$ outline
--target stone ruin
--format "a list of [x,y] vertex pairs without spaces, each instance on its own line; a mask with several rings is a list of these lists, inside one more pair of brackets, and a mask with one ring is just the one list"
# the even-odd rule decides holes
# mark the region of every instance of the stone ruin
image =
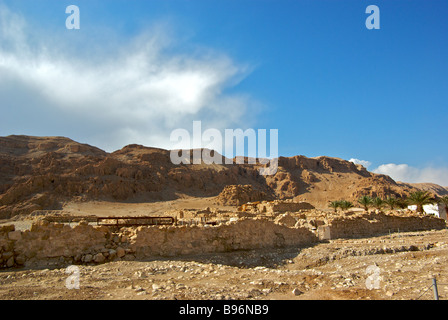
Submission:
[[267,214],[274,215],[279,213],[292,212],[297,212],[303,210],[311,210],[316,208],[314,206],[306,202],[295,202],[291,200],[276,200],[272,201],[265,201],[259,202],[261,201],[247,203],[240,206],[237,210],[244,212],[252,212],[262,214]]
[[237,250],[243,250],[267,248],[279,248],[291,246],[301,247],[332,239],[343,238],[366,237],[397,232],[446,229],[446,221],[435,216],[418,214],[407,211],[397,211],[386,213],[376,211],[366,212],[349,211],[335,214],[330,211],[321,211],[309,208],[303,203],[274,202],[270,203],[258,203],[256,209],[261,204],[266,207],[266,211],[293,209],[297,212],[279,212],[261,217],[256,213],[241,211],[231,212],[207,208],[196,212],[184,210],[193,216],[208,217],[195,224],[181,223],[189,217],[176,219],[177,224],[166,226],[117,227],[96,225],[86,220],[70,219],[71,223],[64,222],[64,218],[37,217],[29,230],[16,230],[14,225],[0,226],[0,268],[20,266],[57,266],[61,265],[102,263],[110,261],[144,259],[159,257],[211,253],[229,252]]
[[220,205],[233,206],[239,206],[246,203],[255,201],[270,200],[274,198],[267,192],[259,190],[255,188],[251,185],[227,185],[216,198],[216,204]]

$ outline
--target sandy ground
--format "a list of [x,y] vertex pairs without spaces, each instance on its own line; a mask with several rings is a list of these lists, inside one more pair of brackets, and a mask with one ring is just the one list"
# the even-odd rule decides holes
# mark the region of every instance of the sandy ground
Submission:
[[[345,240],[339,239],[305,248],[295,248],[241,251],[231,253],[158,259],[145,261],[119,261],[98,265],[80,265],[70,272],[65,268],[31,269],[12,269],[0,271],[0,300],[72,300],[161,300],[287,300],[291,299],[306,300],[314,299],[331,300],[339,299],[350,300],[396,300],[433,299],[432,277],[437,277],[440,300],[448,299],[448,230],[437,231],[399,233],[380,237]],[[72,288],[75,282],[69,282],[78,276],[80,289]]]
[[[146,203],[142,202],[119,202],[97,201],[73,201],[64,203],[61,210],[55,210],[54,212],[60,214],[64,214],[78,217],[89,216],[107,217],[112,216],[116,217],[139,216],[172,216],[170,210],[190,209],[201,210],[208,207],[220,210],[235,211],[235,206],[223,206],[215,204],[216,197],[207,197],[203,198],[191,197],[185,197],[171,201],[150,202]],[[33,222],[29,217],[21,217],[17,216],[10,219],[0,220],[0,226],[10,224],[14,224],[16,229],[22,231],[30,229]]]
[[82,202],[69,202],[64,204],[62,210],[65,213],[82,216],[83,215],[108,216],[156,216],[163,215],[171,210],[186,209],[203,209],[207,207],[212,207],[218,209],[235,211],[235,207],[231,206],[217,206],[214,202],[216,197],[200,198],[190,197],[192,198],[183,198],[171,201],[150,202],[146,203],[118,202],[94,201]]

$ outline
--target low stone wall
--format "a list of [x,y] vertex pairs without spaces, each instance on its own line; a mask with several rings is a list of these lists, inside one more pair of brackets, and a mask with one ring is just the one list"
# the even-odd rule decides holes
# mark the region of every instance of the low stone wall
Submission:
[[446,221],[431,215],[418,215],[404,216],[392,215],[381,213],[370,213],[357,216],[336,218],[330,221],[328,225],[318,227],[319,239],[351,238],[358,237],[363,237],[399,232],[430,230],[440,230],[446,228]]
[[240,211],[247,212],[251,212],[259,214],[268,214],[272,215],[289,212],[298,212],[302,210],[311,210],[316,208],[309,203],[305,202],[297,202],[289,200],[273,200],[275,201],[250,202],[242,205],[237,209]]
[[0,267],[10,267],[14,266],[15,262],[14,255],[14,238],[20,236],[20,231],[18,234],[15,230],[14,225],[9,225],[0,227]]
[[299,246],[316,242],[318,237],[307,228],[289,228],[264,219],[243,219],[239,221],[224,224],[214,227],[201,227],[197,226],[171,227],[164,229],[152,227],[141,227],[137,228],[134,238],[130,246],[139,258],[142,257],[162,255],[178,255],[200,253],[225,252],[246,249],[254,249],[274,247]]
[[100,252],[104,250],[110,236],[110,230],[106,227],[94,227],[84,223],[78,225],[73,227],[59,223],[51,223],[47,221],[40,221],[33,224],[30,230],[22,231],[14,230],[14,225],[1,227],[0,230],[0,267],[10,267],[14,265],[34,264],[44,261],[61,262],[81,260],[82,255],[93,252]]
[[19,266],[53,266],[89,263],[101,263],[109,261],[143,259],[152,257],[225,252],[240,250],[310,245],[324,239],[348,238],[379,235],[400,231],[438,230],[446,228],[446,221],[437,217],[420,215],[406,216],[370,213],[358,215],[331,218],[326,225],[315,223],[300,224],[295,218],[285,215],[280,217],[276,222],[266,219],[250,219],[246,218],[214,226],[144,226],[117,229],[113,227],[89,225],[85,220],[73,227],[60,223],[53,223],[43,220],[34,223],[30,230],[23,231],[15,230],[14,225],[0,226],[0,268]]
[[306,202],[298,202],[278,201],[279,200],[271,202],[258,204],[258,208],[259,212],[274,213],[297,212],[301,210],[309,210],[314,209],[314,206]]
[[58,223],[50,223],[46,221],[40,221],[32,225],[31,230],[21,231],[15,231],[13,226],[0,227],[0,267],[11,267],[17,265],[31,266],[82,263],[100,263],[119,259],[128,260],[141,259],[162,256],[169,256],[232,251],[236,250],[307,245],[317,241],[317,235],[305,228],[289,228],[264,219],[243,219],[238,221],[215,226],[170,226],[166,227],[148,226],[133,228],[122,228],[118,231],[104,226],[94,226],[82,223],[74,227]]

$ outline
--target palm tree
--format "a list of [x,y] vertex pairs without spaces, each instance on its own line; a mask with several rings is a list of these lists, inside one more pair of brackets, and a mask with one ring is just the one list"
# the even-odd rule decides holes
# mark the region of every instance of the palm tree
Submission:
[[354,206],[352,202],[344,200],[343,200],[341,201],[340,202],[340,206],[342,210],[346,210],[353,207]]
[[396,200],[396,204],[399,208],[404,209],[406,209],[408,207],[408,203],[407,199],[401,198],[397,198]]
[[443,204],[445,205],[445,209],[448,217],[448,195],[447,195],[445,196],[444,196],[438,199],[438,202]]
[[383,201],[383,202],[389,206],[390,208],[390,210],[394,210],[395,207],[398,206],[398,202],[397,198],[389,196]]
[[424,213],[423,205],[430,204],[435,202],[435,200],[431,194],[427,191],[417,191],[415,192],[410,194],[408,198],[408,200],[409,204],[418,206],[417,207],[417,213]]
[[363,196],[358,199],[358,203],[362,205],[365,211],[367,211],[369,206],[373,203],[371,202],[373,202],[371,197],[366,195],[364,196]]
[[340,207],[341,201],[337,200],[338,201],[332,201],[329,203],[329,207],[333,208],[335,213],[336,213],[338,208]]
[[378,197],[377,197],[372,200],[373,201],[373,205],[376,209],[380,210],[384,205],[384,200]]

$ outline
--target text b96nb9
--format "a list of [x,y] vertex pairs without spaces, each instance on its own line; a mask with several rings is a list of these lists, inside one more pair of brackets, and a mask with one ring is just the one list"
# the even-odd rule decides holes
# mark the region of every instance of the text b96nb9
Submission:
[[268,305],[258,305],[256,304],[252,305],[247,305],[241,304],[243,305],[224,305],[223,314],[232,315],[259,315],[263,314],[264,315],[268,313],[269,309]]

